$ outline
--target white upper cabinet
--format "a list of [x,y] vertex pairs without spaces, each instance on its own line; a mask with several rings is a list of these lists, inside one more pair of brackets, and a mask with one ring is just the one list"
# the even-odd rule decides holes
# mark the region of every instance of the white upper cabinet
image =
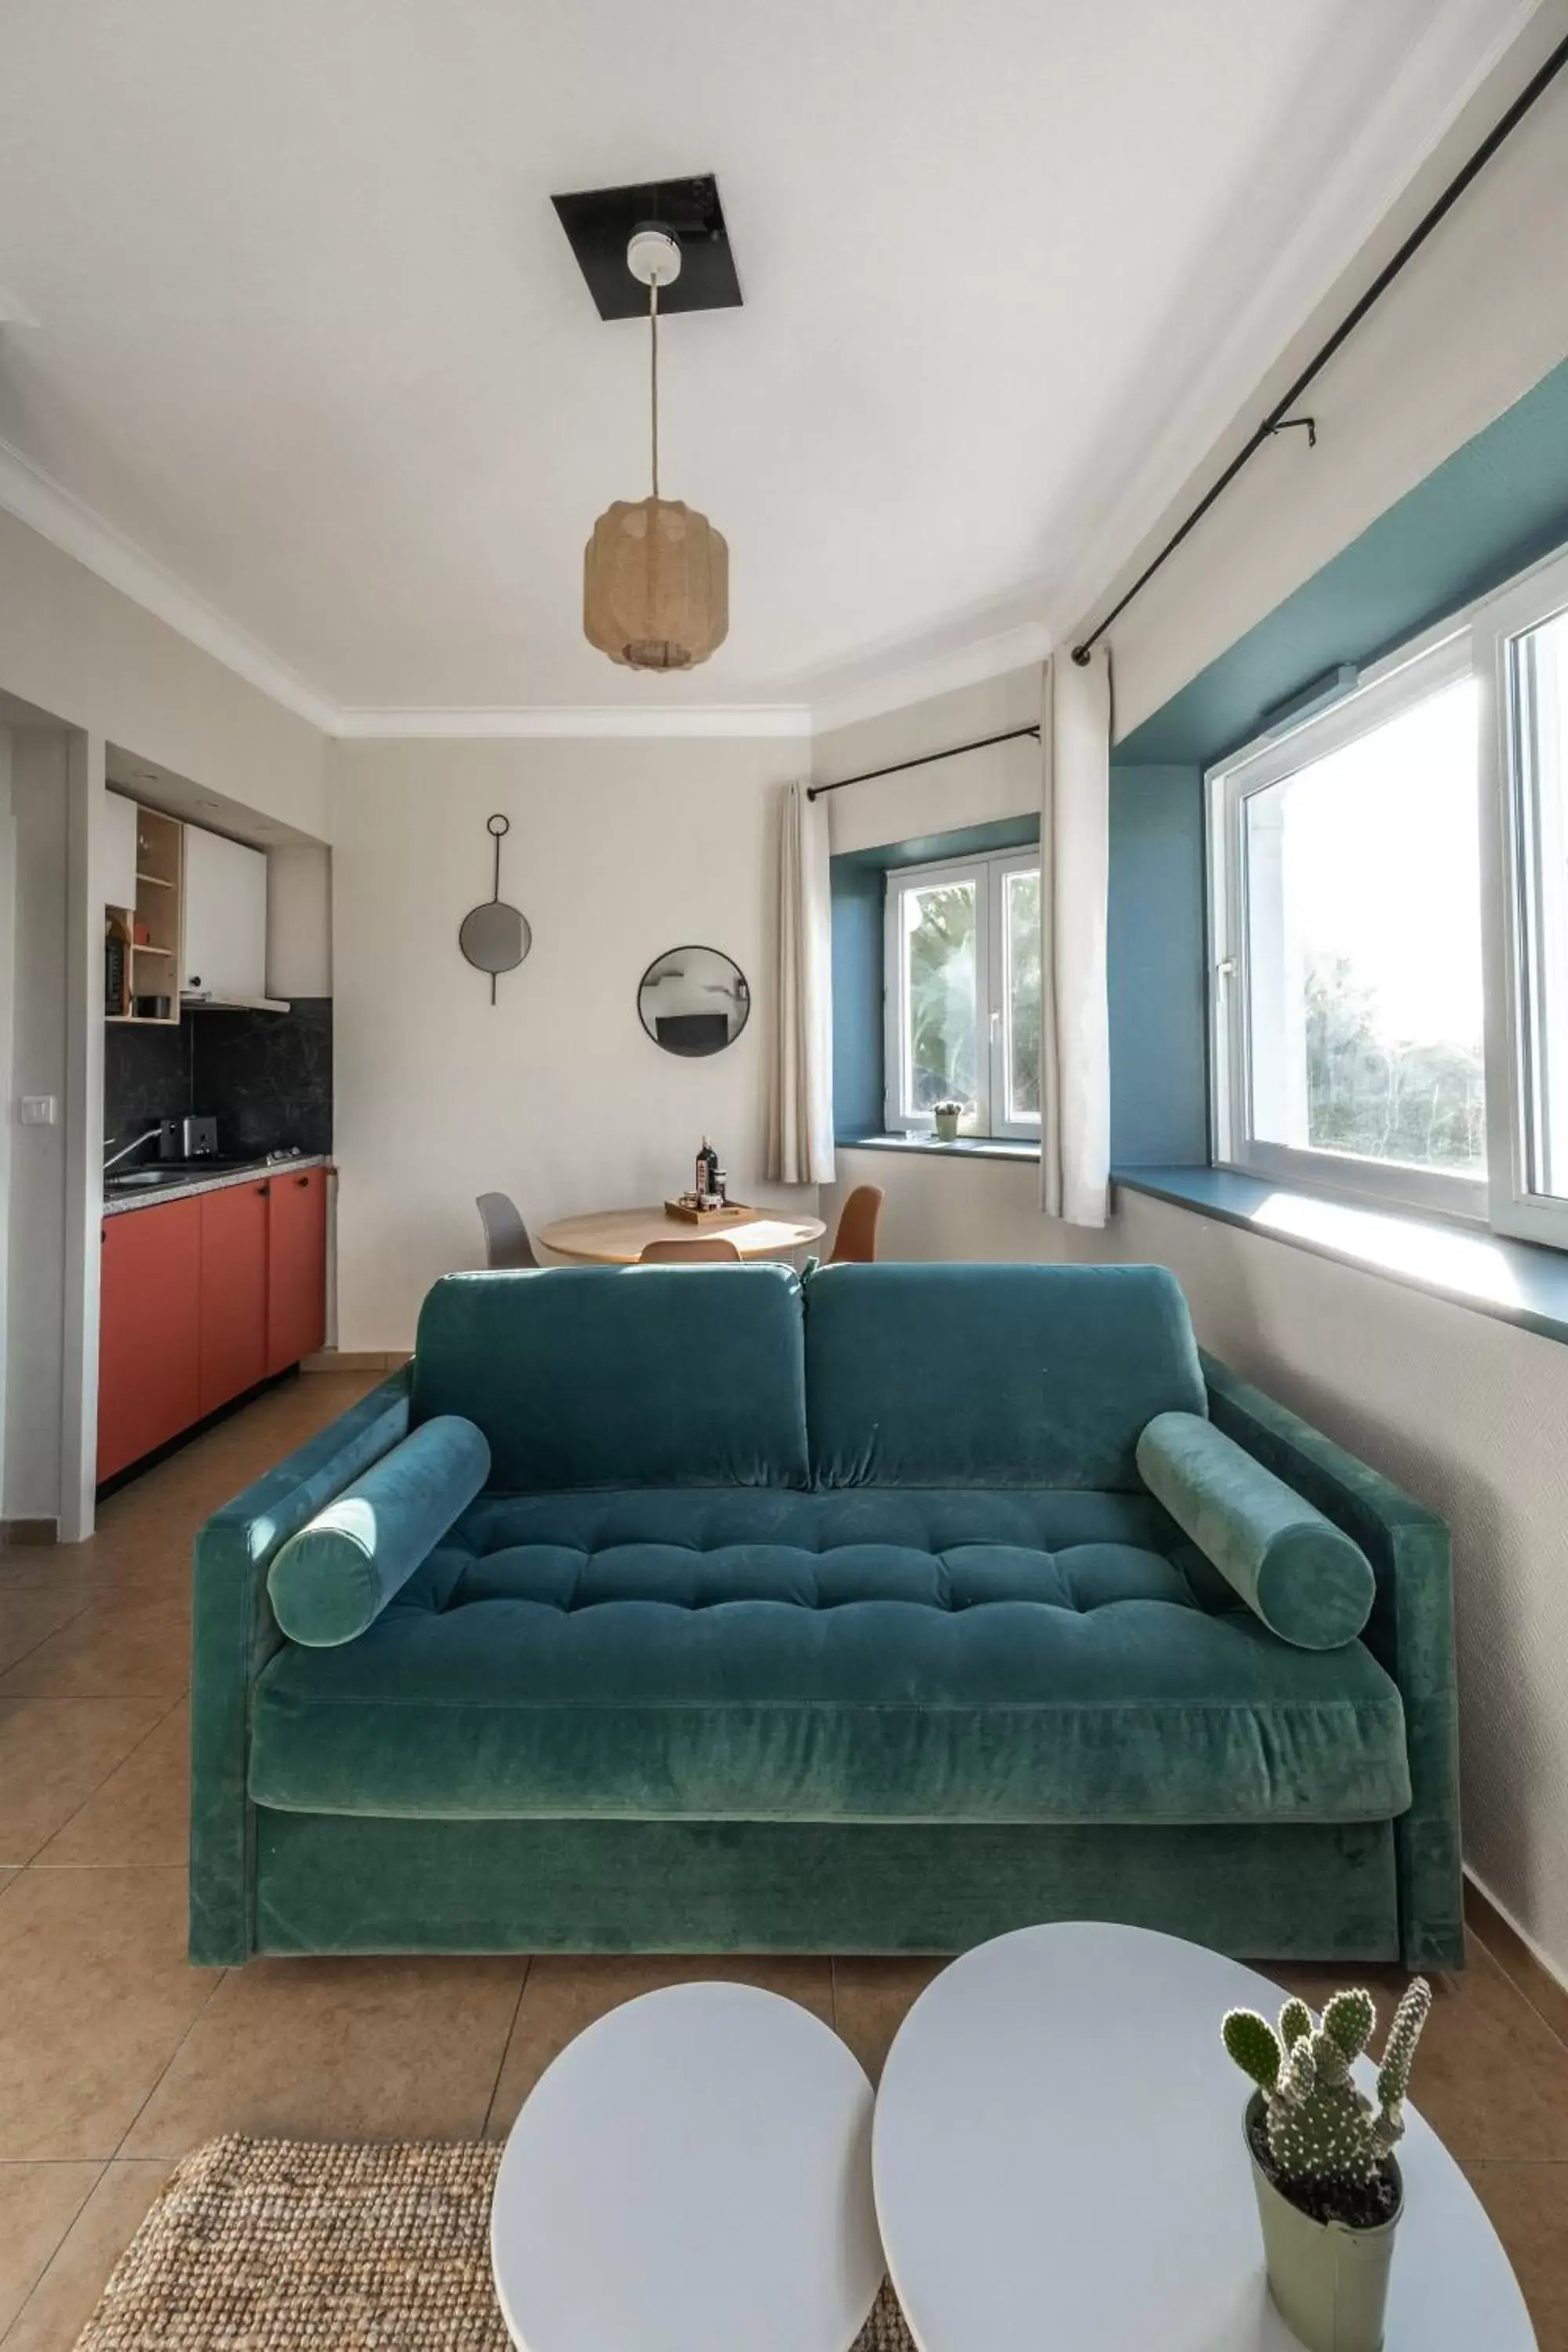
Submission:
[[180,987],[185,994],[260,998],[265,994],[267,915],[267,861],[265,854],[195,825],[186,824],[184,846],[184,960]]
[[137,806],[130,798],[108,789],[103,795],[102,848],[103,896],[105,906],[129,910],[137,905]]

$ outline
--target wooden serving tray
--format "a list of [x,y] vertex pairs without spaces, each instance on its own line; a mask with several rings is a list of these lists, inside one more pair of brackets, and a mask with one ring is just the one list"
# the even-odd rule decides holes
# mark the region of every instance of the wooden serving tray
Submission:
[[700,1229],[732,1224],[751,1219],[757,1213],[750,1207],[732,1201],[714,1209],[698,1209],[689,1203],[675,1199],[667,1199],[664,1203],[665,1213],[677,1221]]

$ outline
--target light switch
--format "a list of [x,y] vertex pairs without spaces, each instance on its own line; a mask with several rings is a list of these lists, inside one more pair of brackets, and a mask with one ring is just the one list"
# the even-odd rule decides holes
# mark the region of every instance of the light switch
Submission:
[[57,1100],[53,1096],[25,1096],[20,1098],[19,1112],[19,1123],[24,1126],[47,1127],[55,1125],[57,1115]]

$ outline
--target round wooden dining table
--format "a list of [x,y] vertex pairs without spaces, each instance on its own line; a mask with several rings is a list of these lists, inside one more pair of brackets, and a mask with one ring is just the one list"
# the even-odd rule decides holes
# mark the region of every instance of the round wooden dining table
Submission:
[[700,1227],[674,1216],[658,1206],[608,1211],[561,1219],[542,1228],[536,1238],[553,1255],[581,1262],[609,1265],[635,1265],[646,1244],[657,1241],[726,1238],[744,1259],[782,1258],[818,1239],[826,1230],[823,1219],[763,1209],[749,1210],[743,1218]]

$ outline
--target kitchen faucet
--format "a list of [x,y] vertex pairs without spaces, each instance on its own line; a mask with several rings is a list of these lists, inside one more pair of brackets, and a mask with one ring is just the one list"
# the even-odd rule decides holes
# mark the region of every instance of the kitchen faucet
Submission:
[[[125,1159],[146,1143],[161,1136],[162,1129],[161,1124],[145,1131],[104,1161],[102,1173],[106,1174],[121,1160]],[[113,1141],[111,1137],[105,1141]]]

